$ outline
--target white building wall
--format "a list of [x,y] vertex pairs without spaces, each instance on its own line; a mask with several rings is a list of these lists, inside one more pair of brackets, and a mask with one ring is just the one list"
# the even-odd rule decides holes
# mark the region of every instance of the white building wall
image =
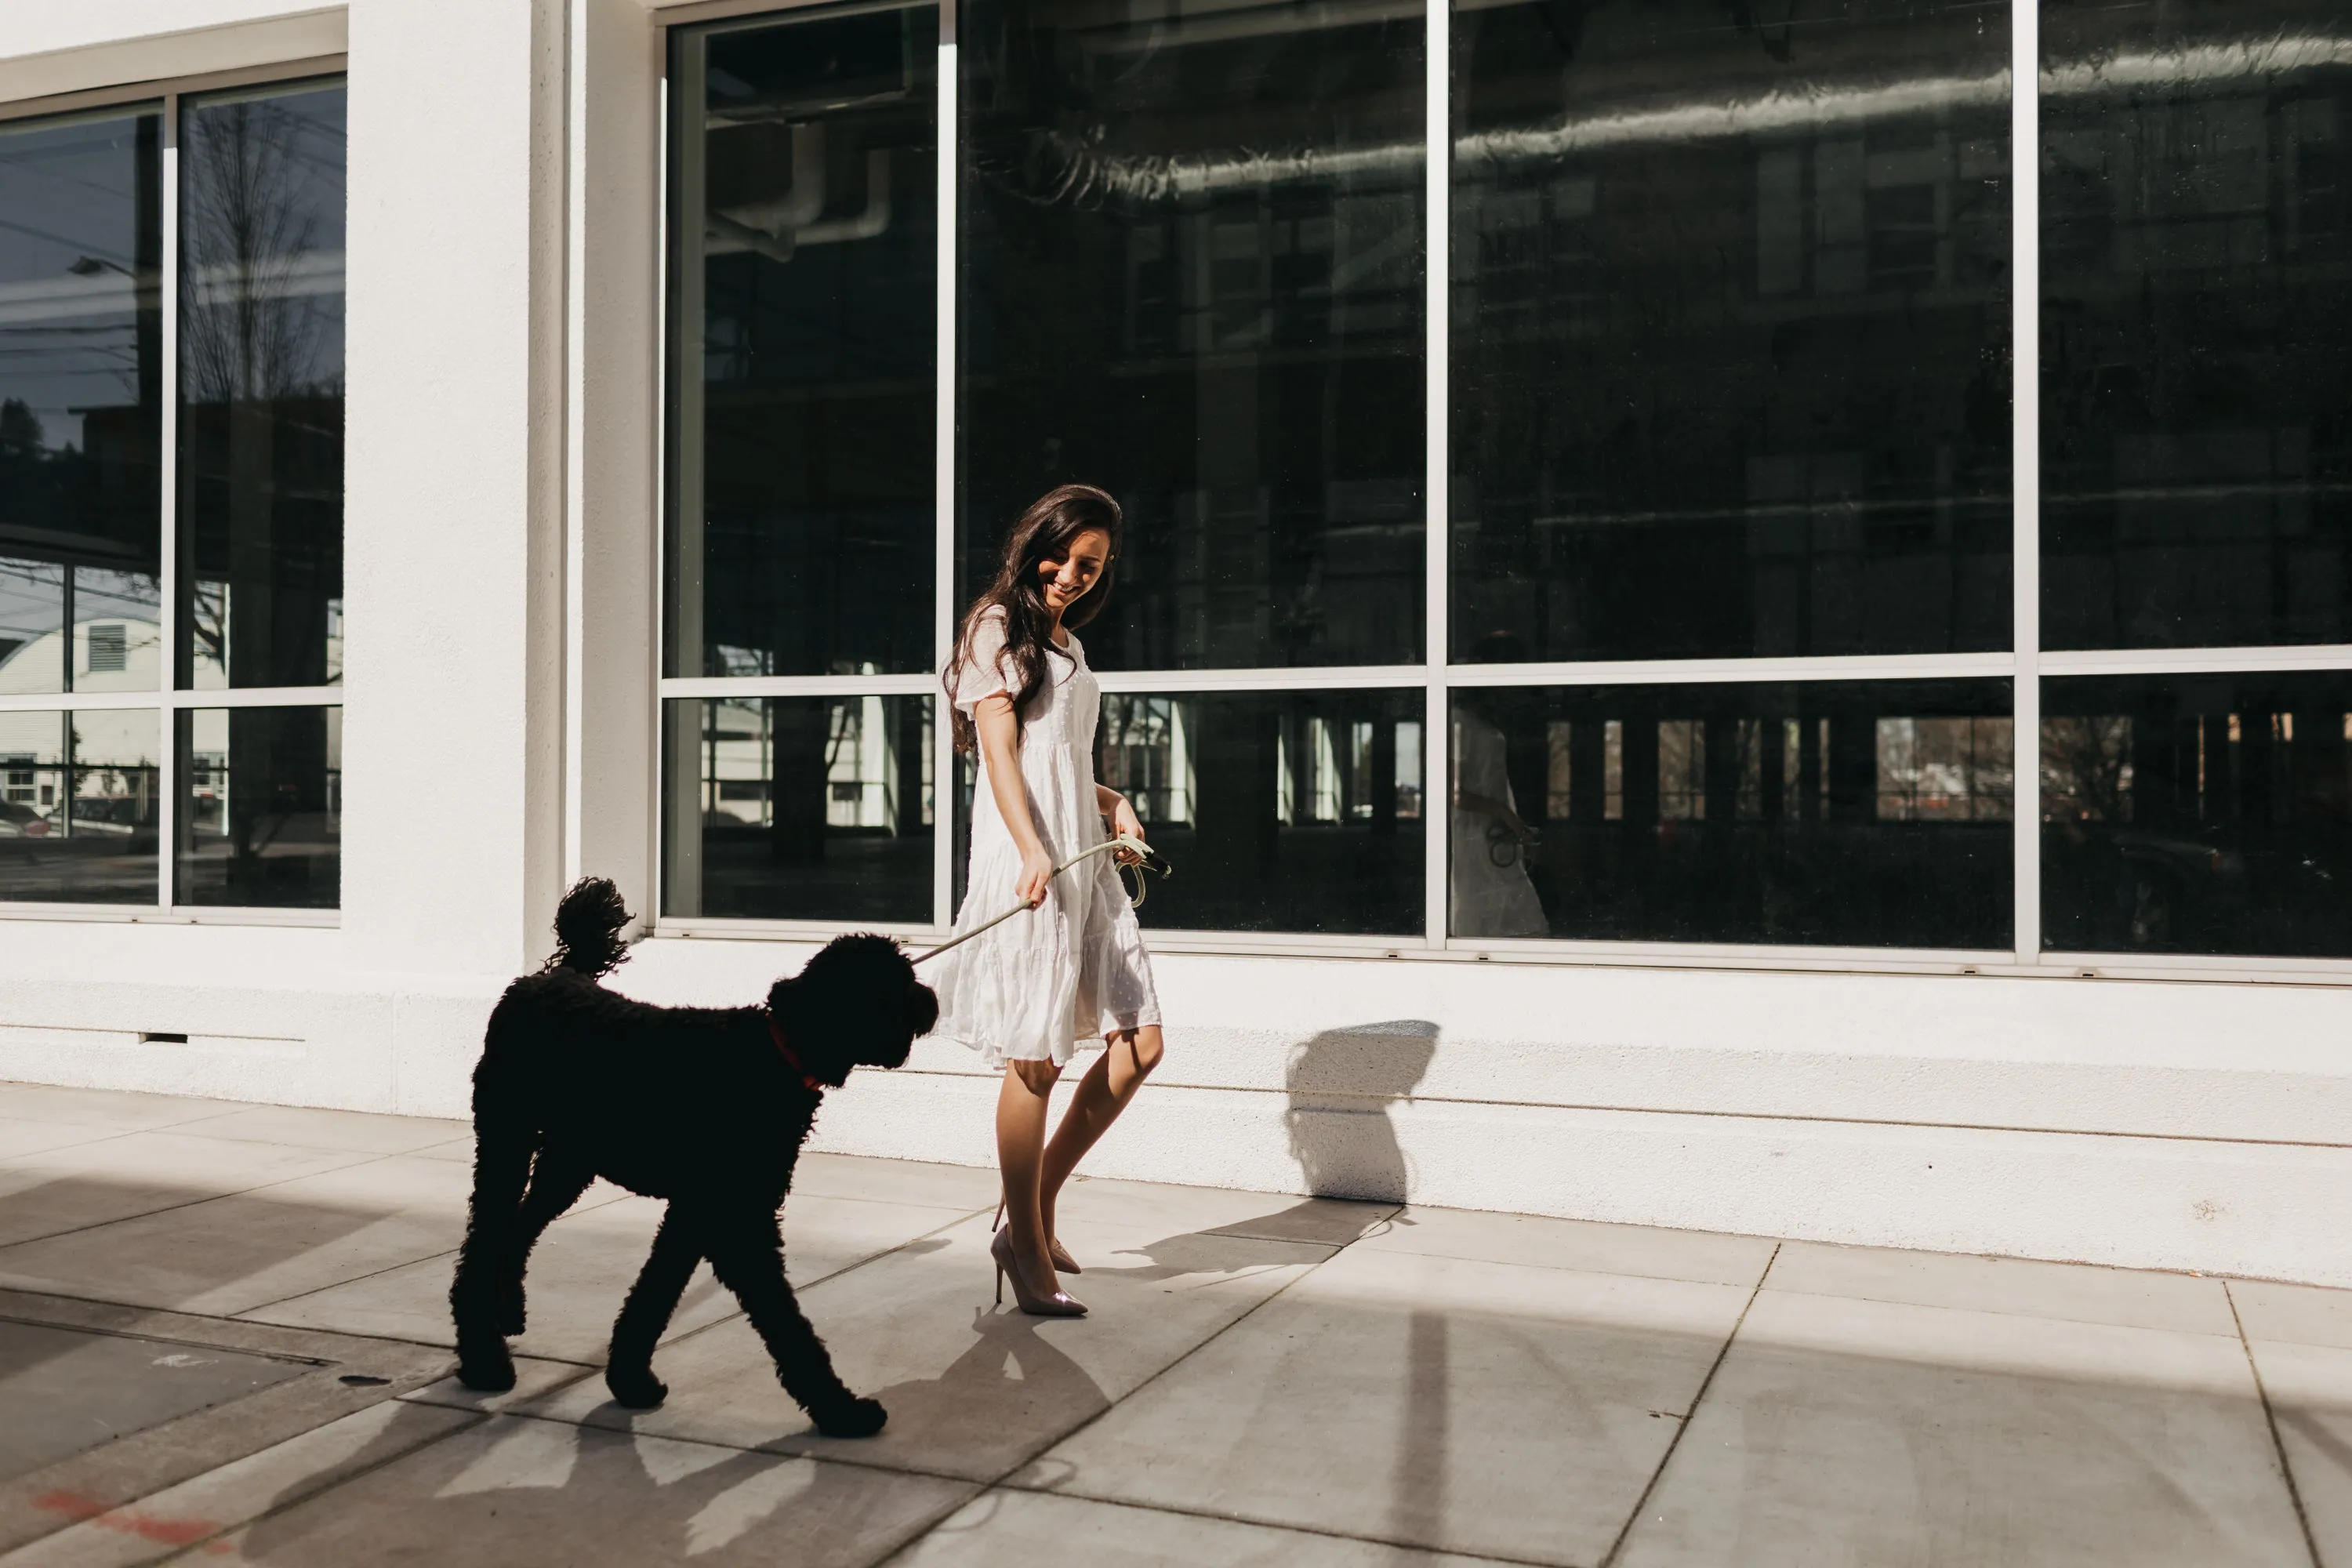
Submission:
[[[506,977],[539,961],[555,893],[580,869],[615,874],[642,909],[652,858],[656,34],[635,0],[357,0],[348,13],[251,0],[83,0],[0,32],[0,97],[20,98],[350,48],[352,142],[344,897],[339,928],[0,919],[0,1078],[459,1116],[483,1019]],[[1089,1169],[1151,1180],[1386,1196],[1612,1220],[2352,1283],[2352,986],[2318,983],[1824,973],[1168,952],[1159,962],[1171,1041],[1166,1067]],[[866,1073],[829,1102],[817,1134],[824,1148],[987,1163],[993,1086],[959,1047],[927,1043],[898,1074]],[[617,983],[656,1001],[751,1002],[810,951],[795,943],[658,937],[641,944]]]

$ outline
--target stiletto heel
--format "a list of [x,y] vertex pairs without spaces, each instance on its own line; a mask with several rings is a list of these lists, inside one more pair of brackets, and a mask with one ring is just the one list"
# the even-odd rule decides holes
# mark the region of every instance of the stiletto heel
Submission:
[[[1048,1246],[1049,1255],[1057,1273],[1082,1274],[1083,1269],[1071,1257],[1059,1242],[1057,1237],[1049,1238]],[[992,1233],[997,1231],[1003,1225],[1005,1204],[1004,1198],[1001,1195],[994,1220],[992,1225]]]
[[1013,1253],[1010,1230],[1000,1230],[995,1233],[989,1248],[996,1268],[999,1305],[1005,1279],[1010,1276],[1019,1310],[1028,1315],[1071,1318],[1086,1316],[1087,1308],[1059,1289],[1043,1297],[1033,1293]]

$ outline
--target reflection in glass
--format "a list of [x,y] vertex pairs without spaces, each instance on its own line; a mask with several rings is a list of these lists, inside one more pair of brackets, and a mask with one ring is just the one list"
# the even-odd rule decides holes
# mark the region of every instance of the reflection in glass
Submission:
[[932,700],[917,695],[676,700],[667,704],[667,805],[663,910],[667,915],[927,923],[933,920]]
[[1540,659],[1841,655],[2005,648],[2011,633],[2008,5],[1979,0],[1838,0],[1776,18],[1700,0],[1580,5],[1513,0],[1455,11],[1454,46],[1452,626],[1457,659],[1499,630]]
[[[158,580],[152,574],[0,556],[0,695],[158,689],[161,644]],[[69,643],[63,628],[74,627]]]
[[1455,689],[1451,934],[1467,938],[1553,937],[1651,941],[1991,949],[2008,945],[2012,923],[2013,724],[2007,681],[1854,682]]
[[2344,6],[2330,0],[2264,0],[2253,5],[2051,1],[2042,19],[2042,645],[2053,647],[2230,646],[2352,641],[2352,57]]
[[987,576],[1004,526],[1050,485],[1076,479],[1108,489],[1127,510],[1118,592],[1087,634],[1090,658],[1104,669],[1411,662],[1422,657],[1423,384],[1423,25],[1418,3],[1334,7],[1249,0],[1211,7],[1106,7],[1080,0],[975,0],[961,26],[966,140],[960,285],[961,576],[968,595]]
[[673,170],[668,673],[682,677],[929,670],[931,667],[936,398],[937,8],[925,4],[672,31]]
[[2043,946],[2063,951],[2352,957],[2352,672],[2184,675],[2045,680],[2042,740]]
[[153,904],[157,901],[158,719],[152,710],[0,711],[0,900]]
[[341,680],[340,617],[342,593],[345,92],[341,83],[274,86],[186,100],[181,125],[180,483],[180,682],[198,689],[323,684]]
[[[1423,696],[1415,690],[1107,695],[1097,738],[1097,777],[1131,799],[1150,839],[1176,868],[1165,881],[1154,878],[1140,918],[1147,927],[1197,930],[1405,934],[1420,928],[1423,894]],[[974,769],[968,755],[960,768],[957,865],[963,864]]]
[[[75,593],[107,623],[121,622],[127,643],[153,636],[159,563],[161,399],[161,121],[156,112],[110,112],[0,129],[0,694],[68,690],[67,626],[86,637]],[[145,689],[156,686],[152,656],[145,664]],[[95,689],[128,689],[120,679]]]
[[341,709],[338,707],[257,707],[182,710],[176,714],[179,812],[175,901],[181,904],[249,907],[334,908],[339,904]]

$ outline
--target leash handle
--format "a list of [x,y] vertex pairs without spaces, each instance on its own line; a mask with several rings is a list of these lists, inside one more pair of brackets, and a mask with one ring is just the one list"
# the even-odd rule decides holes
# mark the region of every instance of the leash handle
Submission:
[[[1143,840],[1122,835],[1077,853],[1055,867],[1051,874],[1054,878],[1094,855],[1120,850],[1130,850],[1139,857],[1139,865],[1166,877],[1171,870]],[[1037,907],[1022,900],[982,924],[912,958],[909,963],[919,964],[969,941],[1009,919]],[[1131,907],[1140,907],[1143,900],[1143,885],[1139,879],[1137,893],[1131,898]]]

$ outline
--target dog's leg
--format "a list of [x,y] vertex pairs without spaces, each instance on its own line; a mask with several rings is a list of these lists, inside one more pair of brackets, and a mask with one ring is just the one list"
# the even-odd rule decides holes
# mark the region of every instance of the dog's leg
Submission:
[[463,1383],[479,1392],[504,1392],[514,1386],[514,1367],[499,1324],[499,1288],[513,1252],[520,1205],[530,1166],[533,1137],[478,1115],[478,1143],[467,1229],[457,1266],[450,1296]]
[[608,1357],[606,1383],[616,1403],[631,1408],[652,1408],[663,1403],[668,1390],[651,1371],[651,1356],[701,1258],[700,1245],[677,1205],[672,1205],[659,1227],[651,1252],[615,1322]]
[[575,1203],[595,1176],[593,1168],[553,1147],[544,1147],[536,1158],[527,1192],[522,1197],[509,1265],[499,1282],[499,1328],[506,1336],[520,1335],[525,1330],[526,1314],[523,1281],[530,1252],[548,1226]]
[[782,1240],[775,1214],[732,1208],[695,1217],[718,1278],[739,1300],[773,1359],[781,1384],[826,1436],[847,1437],[872,1436],[883,1426],[887,1415],[879,1402],[856,1397],[840,1381],[823,1343],[800,1310],[782,1267]]

